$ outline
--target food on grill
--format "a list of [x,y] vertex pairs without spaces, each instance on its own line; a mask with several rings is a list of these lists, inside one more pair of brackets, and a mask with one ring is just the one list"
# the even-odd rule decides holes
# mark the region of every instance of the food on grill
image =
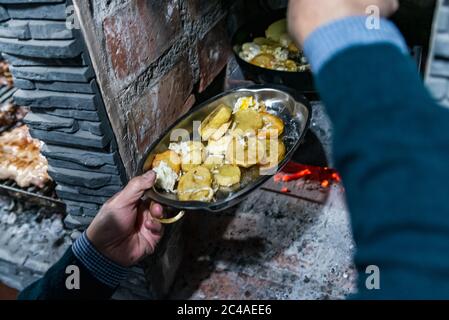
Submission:
[[232,113],[232,109],[224,104],[221,104],[209,115],[202,121],[200,128],[200,133],[203,140],[208,140],[217,130],[222,129],[223,132],[222,126],[226,127],[231,117]]
[[263,126],[258,132],[259,139],[260,138],[268,138],[282,135],[284,131],[284,124],[282,120],[278,117],[269,113],[263,113],[262,116]]
[[38,140],[32,139],[26,126],[22,126],[4,133],[0,137],[0,180],[9,179],[15,180],[20,187],[28,187],[34,185],[43,188],[46,183],[50,180],[47,171],[48,164],[46,159],[40,154],[41,144]]
[[8,102],[7,102],[0,105],[0,134],[15,127],[17,127],[23,124],[22,120],[26,115],[28,111],[25,107],[19,107]]
[[203,166],[199,166],[192,169],[182,176],[179,181],[177,190],[178,198],[182,201],[199,201],[208,202],[212,200],[214,195],[214,191],[211,186],[212,186],[212,176],[210,170]]
[[156,155],[154,159],[152,164],[153,168],[158,167],[163,161],[167,165],[178,175],[181,169],[181,160],[177,153],[171,150],[167,150],[167,151]]
[[229,187],[234,185],[240,182],[241,176],[241,172],[239,167],[238,166],[230,165],[224,165],[220,167],[214,173],[214,179],[217,185],[224,187]]
[[[239,185],[247,169],[258,165],[261,169],[271,167],[281,161],[285,155],[285,146],[281,140],[281,136],[284,130],[284,122],[278,117],[271,114],[264,103],[252,96],[238,98],[233,107],[222,104],[218,106],[202,121],[199,131],[202,141],[184,141],[170,144],[167,151],[149,157],[144,165],[144,170],[149,170],[151,166],[157,175],[156,187],[170,193],[177,194],[178,199],[182,201],[199,201],[208,202],[213,201],[216,193],[220,188],[227,188]],[[271,142],[275,146],[267,145]]]
[[294,43],[288,32],[286,19],[282,19],[270,25],[265,33],[265,37],[257,37],[251,42],[244,43],[238,51],[240,57],[247,62],[263,68],[281,71],[300,72],[310,70],[310,67],[302,52],[299,49]]
[[13,78],[11,73],[9,69],[9,64],[5,61],[0,61],[0,85],[6,85],[10,87],[14,86],[13,85]]

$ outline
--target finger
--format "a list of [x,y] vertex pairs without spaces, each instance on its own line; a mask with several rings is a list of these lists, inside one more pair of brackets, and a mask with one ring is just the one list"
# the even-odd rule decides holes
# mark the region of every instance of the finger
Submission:
[[151,232],[153,234],[158,235],[162,234],[163,229],[163,225],[160,223],[154,220],[147,220],[145,223],[145,228]]
[[133,203],[139,200],[143,195],[146,190],[150,188],[154,185],[156,179],[156,175],[153,171],[149,171],[143,175],[133,178],[123,190],[120,194],[120,201],[127,203]]
[[152,201],[150,208],[150,212],[152,217],[160,219],[161,218],[163,218],[163,209],[161,205],[157,203],[153,202]]

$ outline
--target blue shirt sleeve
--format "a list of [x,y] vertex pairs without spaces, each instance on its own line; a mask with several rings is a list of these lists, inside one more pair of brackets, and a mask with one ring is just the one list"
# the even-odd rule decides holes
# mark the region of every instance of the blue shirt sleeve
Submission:
[[317,74],[325,64],[340,52],[353,46],[387,43],[395,45],[404,53],[408,52],[407,46],[400,32],[392,22],[382,18],[379,22],[378,28],[372,28],[367,21],[367,16],[354,16],[334,21],[320,27],[309,35],[304,44],[304,51],[311,65],[313,73]]
[[90,241],[87,237],[86,232],[84,232],[81,237],[76,240],[72,246],[73,253],[90,272],[97,279],[101,282],[113,288],[117,287],[121,281],[126,279],[128,272],[128,268],[123,267],[112,261],[99,252]]

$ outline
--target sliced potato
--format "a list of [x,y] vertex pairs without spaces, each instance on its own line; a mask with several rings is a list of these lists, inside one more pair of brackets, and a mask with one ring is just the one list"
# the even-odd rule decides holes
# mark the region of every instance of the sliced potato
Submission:
[[232,121],[228,121],[230,122],[225,123],[221,126],[210,136],[210,140],[218,140],[224,136],[230,127],[232,123]]
[[221,126],[229,122],[231,118],[232,114],[232,108],[221,103],[218,107],[203,120],[199,129],[199,132],[203,140],[208,140],[215,132],[221,128]]
[[265,157],[265,147],[263,143],[255,137],[234,137],[230,144],[226,153],[226,159],[230,164],[237,165],[241,167],[248,168],[257,164],[261,162]]
[[284,159],[286,153],[286,149],[285,145],[281,139],[267,139],[263,140],[265,147],[265,157],[262,162],[261,169],[267,169],[272,168],[278,165],[280,161]]
[[220,167],[219,167],[216,174],[215,172],[214,175],[214,179],[216,183],[220,186],[225,187],[229,187],[236,184],[240,182],[241,176],[241,172],[239,167],[238,166],[230,165],[224,165]]
[[250,62],[251,64],[264,68],[271,69],[273,68],[276,61],[276,60],[275,56],[269,53],[262,53],[253,58]]
[[268,113],[262,113],[262,116],[263,126],[258,132],[258,137],[263,139],[267,139],[271,137],[278,137],[282,135],[284,131],[284,122],[278,117],[272,114]]
[[205,167],[212,171],[213,170],[223,165],[225,160],[223,156],[217,155],[209,155],[204,162],[203,165]]
[[234,118],[235,127],[233,131],[233,135],[242,135],[254,133],[254,136],[257,131],[263,127],[263,122],[262,115],[258,112],[254,110],[250,109],[245,109],[247,110],[242,110],[235,113]]
[[163,161],[178,175],[181,169],[181,160],[177,153],[171,150],[168,150],[164,152],[156,155],[152,163],[152,168],[155,168],[159,166],[162,161]]
[[201,142],[197,141],[188,141],[185,150],[182,151],[181,160],[181,167],[183,172],[187,172],[196,167],[202,164],[206,156],[206,154],[204,146]]
[[253,41],[254,43],[260,46],[264,45],[267,46],[278,46],[278,43],[274,41],[264,37],[255,37]]
[[265,33],[266,37],[267,38],[276,42],[280,42],[281,36],[286,33],[287,33],[287,19],[284,18],[273,23],[269,26]]
[[213,199],[214,192],[211,187],[212,181],[212,176],[210,172],[205,166],[199,166],[192,169],[180,178],[177,191],[178,199],[182,201],[201,201],[208,202]]

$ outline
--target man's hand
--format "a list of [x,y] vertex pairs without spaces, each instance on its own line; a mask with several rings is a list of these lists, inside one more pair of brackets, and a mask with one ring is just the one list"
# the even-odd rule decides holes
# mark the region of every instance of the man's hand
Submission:
[[155,181],[156,175],[151,171],[142,176],[132,179],[126,187],[103,205],[99,212],[87,230],[87,236],[97,250],[113,261],[123,266],[127,267],[133,265],[145,256],[154,252],[155,248],[161,237],[162,233],[162,225],[158,222],[152,219],[152,217],[159,218],[163,216],[162,208],[159,204],[142,202],[141,198],[146,190],[152,187]]
[[288,16],[289,28],[291,35],[296,39],[297,43],[302,45],[309,34],[313,32],[317,28],[334,20],[356,15],[365,15],[368,7],[373,5],[379,7],[381,16],[388,16],[392,14],[398,9],[399,5],[397,0],[289,0]]

